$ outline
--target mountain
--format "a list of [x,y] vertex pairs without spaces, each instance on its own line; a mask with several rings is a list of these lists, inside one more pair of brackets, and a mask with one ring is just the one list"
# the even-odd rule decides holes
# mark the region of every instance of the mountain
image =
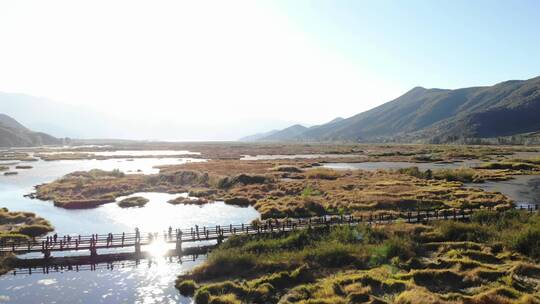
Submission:
[[288,140],[317,141],[334,141],[339,140],[369,142],[391,141],[410,142],[416,141],[429,142],[447,142],[470,138],[487,138],[513,135],[540,131],[540,77],[528,80],[513,80],[486,87],[473,87],[453,90],[416,87],[398,98],[370,110],[351,117],[310,128]]
[[299,136],[305,132],[308,128],[299,124],[297,124],[276,132],[272,134],[259,139],[261,141],[285,141],[290,140]]
[[96,105],[59,102],[45,98],[25,94],[0,92],[0,112],[16,118],[20,122],[31,130],[39,130],[57,137],[66,137],[80,139],[115,139],[119,138],[131,140],[163,140],[170,141],[229,140],[243,136],[246,132],[255,133],[271,129],[280,129],[293,124],[291,121],[277,118],[251,118],[235,119],[224,122],[214,122],[206,120],[195,121],[185,121],[176,117],[168,117],[167,111],[156,110],[151,116],[142,112],[136,115],[132,112],[112,111],[107,108],[101,108]]
[[258,133],[240,138],[239,141],[247,142],[251,142],[261,140],[261,139],[279,132],[279,130],[273,130],[266,132]]
[[12,118],[4,114],[0,114],[0,147],[23,147],[45,145],[61,144],[62,140],[56,138],[50,135],[39,132],[33,132]]
[[[305,134],[307,131],[316,129],[320,127],[320,125],[313,126],[308,128],[299,124],[297,124],[290,127],[286,128],[282,130],[276,130],[269,132],[269,134],[262,136],[257,136],[263,134],[267,133],[262,133],[250,136],[248,138],[255,136],[256,139],[250,141],[289,141],[301,139],[303,134]],[[326,125],[331,125],[344,119],[339,117],[325,124]]]

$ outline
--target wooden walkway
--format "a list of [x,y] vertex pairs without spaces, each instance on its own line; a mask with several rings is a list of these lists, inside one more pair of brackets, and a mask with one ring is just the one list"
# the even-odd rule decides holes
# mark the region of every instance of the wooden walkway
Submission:
[[[383,214],[355,217],[351,215],[330,215],[318,217],[275,220],[270,220],[258,223],[208,227],[201,227],[197,226],[184,230],[170,228],[162,233],[146,233],[136,230],[130,233],[79,235],[50,236],[28,240],[0,240],[0,253],[24,254],[29,253],[42,253],[45,258],[49,258],[53,252],[68,252],[77,251],[84,255],[89,253],[90,257],[97,257],[99,250],[106,250],[122,248],[133,248],[135,254],[141,254],[141,246],[147,246],[157,242],[174,243],[176,252],[181,253],[183,243],[210,241],[215,241],[219,244],[226,238],[235,235],[249,235],[274,233],[329,226],[365,224],[372,225],[386,224],[400,221],[412,223],[439,220],[456,220],[468,218],[476,209],[461,209],[428,210],[395,214]],[[531,212],[538,211],[538,205],[526,205],[521,204],[519,209]]]

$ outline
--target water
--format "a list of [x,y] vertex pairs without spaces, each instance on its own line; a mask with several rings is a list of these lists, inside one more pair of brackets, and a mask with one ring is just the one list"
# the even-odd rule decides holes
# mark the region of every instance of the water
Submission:
[[402,162],[372,162],[350,163],[327,163],[323,164],[323,167],[339,170],[362,170],[373,171],[381,169],[390,170],[413,167],[417,167],[421,170],[424,170],[431,169],[429,170],[452,168],[473,167],[478,165],[481,163],[478,161],[462,161],[464,162],[440,163],[424,163]]
[[472,187],[480,188],[486,191],[499,192],[504,194],[514,201],[517,205],[540,204],[540,175],[517,175],[513,179],[505,181],[490,181],[479,184],[468,183],[467,186]]
[[26,304],[37,303],[142,303],[146,304],[155,303],[191,303],[191,300],[180,295],[173,285],[177,275],[186,272],[203,261],[203,258],[192,262],[179,263],[164,257],[157,257],[151,260],[142,260],[138,266],[128,262],[124,263],[129,265],[122,267],[122,263],[117,263],[115,269],[99,269],[95,271],[76,271],[53,272],[46,274],[38,272],[28,275],[5,275],[0,278],[0,303],[22,303]]
[[[35,185],[52,181],[68,173],[79,170],[102,169],[107,170],[118,169],[126,173],[157,173],[156,165],[175,164],[201,160],[185,158],[137,158],[130,161],[125,159],[95,160],[17,162],[19,164],[32,165],[33,169],[19,170],[19,176],[0,176],[0,207],[6,207],[13,211],[32,211],[52,222],[58,234],[78,234],[132,232],[137,227],[143,232],[162,232],[170,226],[176,228],[189,228],[196,224],[200,226],[210,226],[241,223],[247,223],[260,216],[253,207],[242,208],[218,202],[201,206],[191,205],[172,205],[167,203],[168,200],[184,194],[146,193],[132,194],[148,198],[149,202],[142,208],[121,208],[115,203],[106,204],[93,209],[77,210],[70,210],[54,207],[52,202],[28,199],[22,195],[32,192]],[[142,260],[139,265],[128,265],[111,269],[99,269],[95,271],[69,271],[45,274],[41,273],[13,275],[8,274],[0,277],[0,302],[17,303],[191,303],[189,299],[180,296],[174,286],[176,276],[190,269],[201,262],[201,259],[187,263],[179,263],[177,258],[168,258],[158,255],[150,260]]]
[[241,160],[267,160],[290,159],[306,159],[327,158],[350,158],[354,157],[359,158],[368,158],[364,155],[346,154],[303,154],[283,155],[279,155],[258,155],[254,156],[248,155],[243,155]]
[[192,152],[184,150],[118,150],[114,151],[90,152],[88,153],[94,154],[100,156],[127,156],[125,155],[132,156],[161,156],[184,155],[200,155],[200,152]]

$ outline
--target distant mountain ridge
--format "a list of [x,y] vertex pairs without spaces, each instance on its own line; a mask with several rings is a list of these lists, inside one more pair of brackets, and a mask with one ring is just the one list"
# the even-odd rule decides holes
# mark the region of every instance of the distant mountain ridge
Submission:
[[[486,138],[512,135],[540,131],[540,76],[527,80],[513,80],[486,87],[473,87],[453,90],[416,87],[399,97],[380,106],[345,119],[330,122],[322,125],[304,129],[304,131],[288,137],[281,137],[277,140],[292,141],[340,141],[373,142],[395,141],[404,142],[451,142],[466,138]],[[274,137],[266,137],[259,140],[275,141]]]
[[261,139],[276,133],[280,131],[281,130],[271,130],[271,131],[259,133],[243,137],[238,140],[241,141],[250,142],[253,141],[257,141]]
[[[314,130],[322,126],[318,125],[310,127],[306,127],[299,124],[297,124],[281,130],[274,130],[270,132],[266,133],[261,133],[245,137],[239,140],[244,141],[288,141],[295,140],[303,136],[306,132],[310,130]],[[338,117],[327,123],[324,125],[331,125],[340,121],[344,118]]]
[[62,144],[62,140],[59,139],[47,134],[39,132],[33,132],[8,115],[0,114],[0,147],[24,147],[44,145]]

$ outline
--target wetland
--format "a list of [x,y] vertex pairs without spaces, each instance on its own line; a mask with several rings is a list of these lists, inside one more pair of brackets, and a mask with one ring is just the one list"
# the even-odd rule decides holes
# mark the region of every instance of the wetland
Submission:
[[[417,210],[471,207],[513,214],[512,209],[519,204],[538,203],[540,178],[538,152],[535,147],[486,146],[270,144],[199,143],[195,144],[164,144],[129,146],[41,148],[4,152],[2,165],[20,174],[0,177],[0,201],[7,214],[26,214],[27,218],[2,226],[2,237],[26,237],[57,234],[76,234],[132,232],[136,227],[146,232],[161,232],[171,227],[182,228],[248,223],[259,220],[341,214],[365,215],[382,213],[395,215]],[[47,293],[50,301],[72,297],[81,292],[85,295],[76,301],[83,303],[120,301],[152,303],[144,294],[155,294],[163,303],[205,303],[204,298],[213,303],[267,302],[304,303],[308,297],[331,303],[347,303],[353,298],[403,303],[420,294],[436,303],[443,301],[475,301],[497,297],[511,301],[528,299],[531,290],[504,283],[517,276],[533,283],[537,253],[529,252],[511,241],[511,233],[501,245],[492,236],[455,237],[452,230],[491,229],[485,222],[469,222],[450,228],[440,224],[397,224],[387,228],[356,226],[345,230],[335,229],[272,235],[261,239],[254,237],[231,238],[207,256],[203,255],[193,261],[181,263],[178,258],[158,255],[134,263],[116,262],[93,271],[69,271],[0,276],[1,296],[15,303],[33,302],[35,292]],[[436,290],[422,282],[440,279],[425,277],[437,269],[433,275],[450,276],[473,283],[469,286],[452,286],[447,290]],[[536,217],[507,220],[534,235]],[[487,255],[490,262],[482,262],[470,256]],[[85,290],[83,282],[95,282],[95,288]],[[327,286],[340,286],[331,293],[323,292]],[[75,280],[82,284],[71,284],[69,289],[57,289]],[[9,261],[4,261],[4,271],[18,271],[9,268]],[[43,226],[26,230],[17,225]],[[474,285],[475,292],[462,291]],[[510,274],[497,276],[491,272]],[[509,254],[519,258],[508,259]],[[252,269],[246,272],[232,270]]]

